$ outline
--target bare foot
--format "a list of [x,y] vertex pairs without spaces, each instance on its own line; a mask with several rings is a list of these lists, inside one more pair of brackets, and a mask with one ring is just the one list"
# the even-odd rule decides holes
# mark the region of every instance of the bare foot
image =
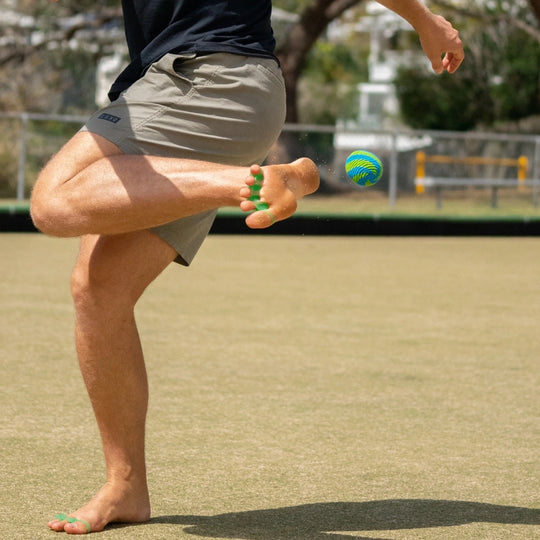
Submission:
[[[246,187],[241,188],[240,195],[245,199],[240,205],[241,209],[248,212],[253,212],[246,219],[246,224],[251,228],[267,228],[277,221],[283,220],[291,216],[297,209],[297,200],[317,190],[319,186],[319,174],[316,165],[309,158],[301,158],[289,164],[266,166],[262,168],[257,165],[252,165],[250,169],[251,176],[246,180]],[[266,210],[252,211],[256,209],[255,202],[246,199],[251,195],[251,187],[257,182],[253,175],[264,175],[260,192],[260,199],[270,207]]]
[[139,523],[147,521],[150,517],[150,505],[148,493],[145,485],[143,489],[134,489],[131,484],[118,484],[106,483],[90,501],[78,510],[69,516],[81,520],[70,523],[65,519],[52,519],[47,525],[56,532],[65,532],[69,534],[83,534],[102,531],[107,524],[112,522],[133,523]]

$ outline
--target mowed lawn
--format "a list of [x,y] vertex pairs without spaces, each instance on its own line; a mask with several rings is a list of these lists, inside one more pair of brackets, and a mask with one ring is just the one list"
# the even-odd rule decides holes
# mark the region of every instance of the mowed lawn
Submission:
[[[288,237],[247,235],[210,237],[189,270],[174,264],[150,287],[136,310],[147,360],[151,391],[147,448],[153,518],[147,525],[110,527],[99,536],[114,539],[176,539],[219,538],[254,540],[392,539],[497,540],[540,538],[539,381],[540,337],[540,238],[444,238]],[[63,539],[45,526],[55,512],[74,510],[89,498],[103,481],[103,461],[96,428],[74,354],[69,278],[77,250],[77,241],[52,239],[38,234],[0,234],[1,353],[2,377],[0,539]]]

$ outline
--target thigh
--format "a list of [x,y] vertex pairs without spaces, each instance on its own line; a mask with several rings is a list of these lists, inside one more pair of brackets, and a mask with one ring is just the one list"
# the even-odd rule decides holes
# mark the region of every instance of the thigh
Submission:
[[103,293],[112,304],[128,302],[134,304],[148,286],[176,257],[177,253],[171,246],[158,236],[150,231],[143,230],[130,233],[115,235],[88,235],[81,238],[80,249],[74,273],[74,285],[79,289],[90,290],[98,294]]
[[95,162],[105,157],[123,153],[118,146],[101,135],[88,132],[78,132],[63,146],[59,152],[54,155],[41,172],[34,188],[35,193],[41,189],[54,187],[54,185],[62,184],[70,180],[83,170]]

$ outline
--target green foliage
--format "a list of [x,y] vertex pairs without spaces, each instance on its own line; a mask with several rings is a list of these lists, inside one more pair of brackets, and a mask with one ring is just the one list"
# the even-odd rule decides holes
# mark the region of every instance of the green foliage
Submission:
[[523,32],[514,30],[504,35],[499,44],[487,33],[477,38],[475,45],[481,44],[480,50],[466,50],[466,60],[455,74],[438,76],[421,69],[401,69],[395,81],[396,91],[401,107],[403,120],[413,128],[456,130],[465,130],[518,119],[540,113],[540,44]]
[[353,49],[345,44],[322,41],[318,41],[311,50],[302,77],[300,85],[301,93],[299,105],[301,120],[308,123],[333,124],[337,118],[353,118],[357,115],[356,95],[357,97],[356,84],[367,77],[367,58],[353,55]]
[[517,120],[526,116],[540,113],[540,44],[518,32],[510,34],[501,65],[501,83],[493,87],[493,94],[498,110],[498,120]]
[[8,120],[3,120],[0,124],[0,197],[13,197],[16,190],[17,169],[18,159],[18,126],[16,121]]
[[312,0],[275,0],[271,3],[276,7],[292,13],[300,13],[310,4]]
[[465,68],[453,75],[445,74],[438,77],[422,69],[403,68],[399,71],[395,84],[396,94],[400,102],[402,117],[406,124],[417,129],[462,130],[469,130],[479,123],[490,123],[493,119],[492,115],[493,105],[491,98],[484,85],[479,85],[474,73]]
[[68,113],[91,112],[95,107],[95,82],[98,56],[93,53],[83,49],[73,50],[68,49],[61,51],[53,51],[48,54],[49,59],[54,70],[62,74],[61,88],[57,89],[61,92],[62,100],[61,108],[63,113]]
[[339,43],[334,43],[319,40],[314,46],[310,52],[307,64],[304,70],[303,74],[321,82],[329,82],[337,80],[350,83],[358,82],[367,76],[367,63],[361,64],[358,59],[354,57],[351,48],[345,44]]

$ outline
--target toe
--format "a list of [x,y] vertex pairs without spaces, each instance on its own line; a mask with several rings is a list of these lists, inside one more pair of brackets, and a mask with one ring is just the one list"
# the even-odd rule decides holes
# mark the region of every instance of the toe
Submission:
[[86,534],[90,532],[89,525],[81,520],[82,521],[78,521],[71,523],[67,523],[64,527],[64,531],[69,534]]
[[64,530],[64,527],[67,523],[67,521],[63,521],[58,519],[54,519],[48,522],[48,527],[53,530],[57,532],[60,532]]
[[274,224],[276,221],[275,217],[271,211],[267,210],[263,210],[254,212],[247,217],[245,221],[247,226],[253,229],[260,229],[267,228]]
[[262,212],[255,212],[249,215],[245,220],[246,224],[249,228],[256,229],[266,228],[271,225],[271,221],[269,217],[265,216],[265,213],[261,211]]
[[242,187],[240,191],[240,196],[247,199],[247,198],[251,196],[252,192],[250,188],[247,186],[243,187]]
[[245,211],[246,212],[250,212],[254,210],[255,209],[255,205],[253,201],[247,200],[246,201],[242,201],[240,205],[241,210]]
[[54,519],[48,522],[49,528],[57,532],[61,532],[63,531],[69,534],[88,534],[91,530],[90,524],[86,520],[67,515],[62,513],[57,515]]

